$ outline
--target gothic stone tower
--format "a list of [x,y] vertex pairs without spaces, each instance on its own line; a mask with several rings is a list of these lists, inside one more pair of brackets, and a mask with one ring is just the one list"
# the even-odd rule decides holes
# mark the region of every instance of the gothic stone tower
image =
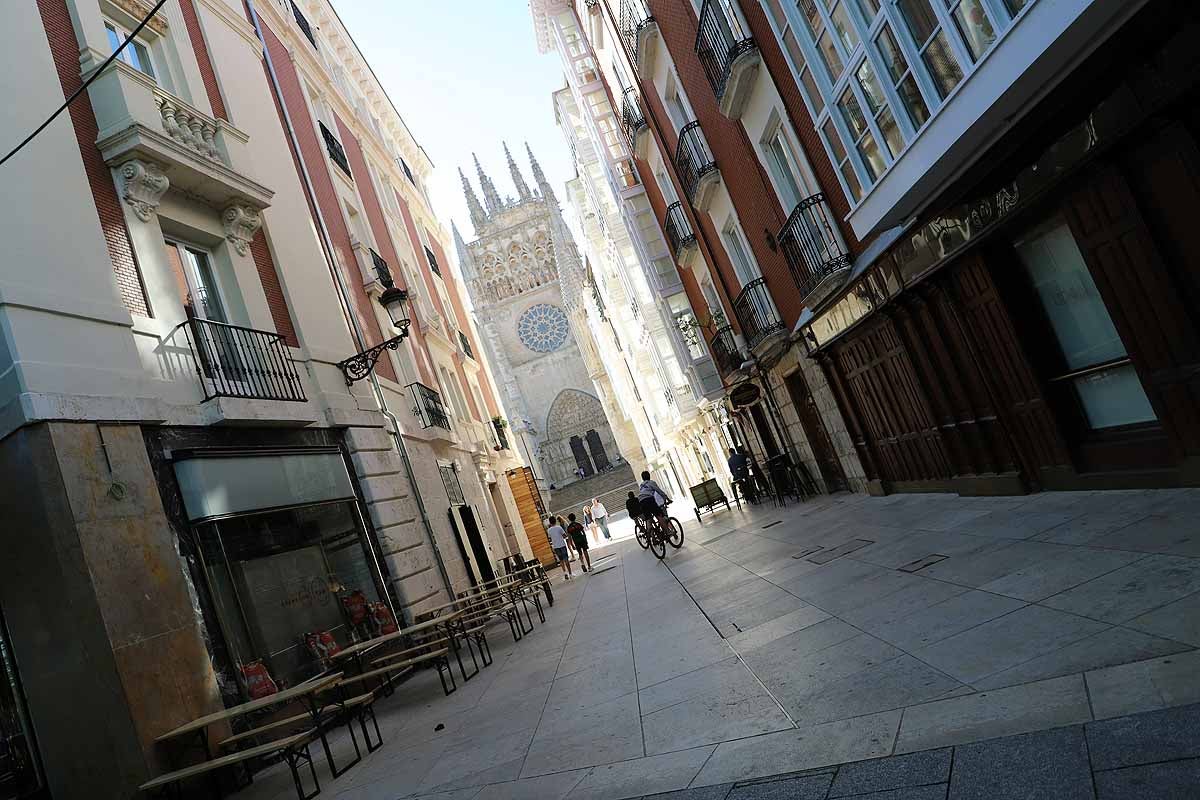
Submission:
[[586,334],[581,337],[574,312],[583,283],[582,264],[561,215],[553,192],[533,155],[529,153],[536,189],[530,190],[506,146],[505,150],[517,197],[501,198],[492,181],[475,159],[482,204],[466,175],[460,174],[477,240],[466,244],[454,229],[462,269],[484,339],[497,374],[515,443],[522,453],[534,460],[537,476],[559,488],[576,480],[577,468],[589,476],[614,464],[618,449],[601,402],[596,395],[586,357],[595,358],[595,350]]

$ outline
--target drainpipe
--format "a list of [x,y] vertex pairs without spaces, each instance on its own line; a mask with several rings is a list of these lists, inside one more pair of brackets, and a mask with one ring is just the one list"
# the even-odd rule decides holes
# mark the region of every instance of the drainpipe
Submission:
[[[244,0],[256,33],[262,44],[265,62],[272,89],[279,104],[286,133],[296,157],[303,186],[318,231],[323,257],[334,280],[343,314],[347,321],[356,346],[360,352],[367,349],[367,343],[353,310],[343,275],[337,267],[331,240],[317,203],[315,191],[278,81],[277,75],[253,0]],[[454,595],[450,579],[433,531],[408,452],[404,444],[398,419],[390,410],[377,377],[373,371],[368,376],[373,393],[382,413],[392,426],[388,432],[402,461],[425,532],[433,552],[448,598],[453,599]],[[402,618],[393,607],[393,613],[398,619]]]

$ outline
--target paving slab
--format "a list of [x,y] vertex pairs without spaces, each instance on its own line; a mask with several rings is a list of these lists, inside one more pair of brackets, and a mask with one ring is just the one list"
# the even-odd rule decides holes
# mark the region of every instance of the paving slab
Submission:
[[614,762],[644,756],[643,741],[636,691],[619,698],[582,709],[572,709],[544,715],[534,736],[519,776],[523,778],[572,769]]
[[713,785],[859,760],[879,757],[890,753],[900,721],[901,711],[883,713],[764,735],[720,744],[693,781],[693,786]]
[[1198,592],[1135,618],[1124,624],[1129,627],[1159,636],[1200,647],[1200,592]]
[[1085,674],[1095,718],[1100,719],[1200,702],[1200,650],[1192,650],[1174,655],[1090,671]]
[[903,723],[897,738],[895,752],[903,753],[1086,722],[1092,719],[1082,676],[1074,675],[922,704],[905,709]]
[[1023,601],[975,590],[969,590],[915,612],[903,618],[889,623],[870,621],[863,623],[863,628],[876,636],[910,653],[1026,606]]
[[1027,606],[923,648],[913,653],[919,658],[964,683],[970,684],[987,676],[1040,656],[1107,629],[1107,624],[1041,606]]
[[1153,555],[1041,601],[1043,605],[1115,624],[1119,624],[1181,599],[1200,590],[1200,559],[1163,555]]
[[1200,784],[1200,758],[1161,764],[1156,764],[1095,773],[1095,781],[1099,800],[1194,800],[1197,796],[1197,788]]
[[673,753],[602,765],[592,769],[580,783],[567,795],[567,800],[620,800],[624,798],[639,797],[645,794],[681,789],[687,787],[714,750],[716,746],[706,746]]
[[823,800],[826,796],[833,777],[832,772],[809,775],[737,785],[729,794],[727,800]]
[[800,700],[793,697],[787,705],[790,714],[797,724],[818,723],[910,706],[939,698],[964,685],[911,655],[903,654],[897,657],[867,667],[839,680],[821,682],[819,690]]
[[1090,723],[1085,727],[1094,770],[1106,770],[1157,762],[1189,758],[1200,758],[1200,704],[1181,707]]
[[829,614],[808,604],[804,604],[793,611],[750,628],[727,639],[730,645],[740,653],[746,653],[830,618]]
[[1060,546],[1048,557],[1009,573],[979,587],[986,591],[1035,602],[1062,592],[1141,559],[1143,554],[1114,550],[1102,550]]
[[591,770],[585,768],[514,781],[490,784],[479,789],[473,800],[563,800]]
[[947,748],[848,764],[841,767],[829,793],[829,798],[836,798],[937,784],[944,784],[949,780],[952,760],[952,750]]
[[956,747],[949,796],[955,800],[1094,800],[1087,746],[1082,727],[1073,727],[1043,731]]
[[1200,513],[1180,514],[1151,514],[1127,526],[1091,541],[1089,546],[1119,548],[1151,553],[1161,553],[1195,557],[1200,555]]

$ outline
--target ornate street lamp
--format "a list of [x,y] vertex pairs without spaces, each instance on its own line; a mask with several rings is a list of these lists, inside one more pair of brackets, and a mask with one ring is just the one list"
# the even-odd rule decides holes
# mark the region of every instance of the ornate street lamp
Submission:
[[379,302],[385,309],[393,325],[399,332],[396,336],[355,355],[337,364],[338,368],[343,372],[348,386],[368,376],[373,370],[376,363],[385,350],[396,350],[400,342],[408,337],[411,323],[407,313],[408,294],[406,290],[391,285],[379,297]]

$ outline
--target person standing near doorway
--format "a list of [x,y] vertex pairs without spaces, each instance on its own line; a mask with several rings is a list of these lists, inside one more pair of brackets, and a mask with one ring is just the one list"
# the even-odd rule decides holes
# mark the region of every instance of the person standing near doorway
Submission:
[[568,514],[568,524],[566,530],[568,537],[573,541],[580,558],[582,568],[584,572],[590,571],[591,562],[590,561],[588,540],[586,532],[583,525],[577,521],[575,514]]
[[603,534],[605,540],[611,540],[611,535],[609,530],[607,521],[608,513],[606,508],[597,498],[593,498],[591,506],[593,518]]
[[549,517],[550,526],[548,532],[554,553],[565,579],[570,581],[572,574],[566,540],[566,533],[561,524],[561,519],[556,517]]

